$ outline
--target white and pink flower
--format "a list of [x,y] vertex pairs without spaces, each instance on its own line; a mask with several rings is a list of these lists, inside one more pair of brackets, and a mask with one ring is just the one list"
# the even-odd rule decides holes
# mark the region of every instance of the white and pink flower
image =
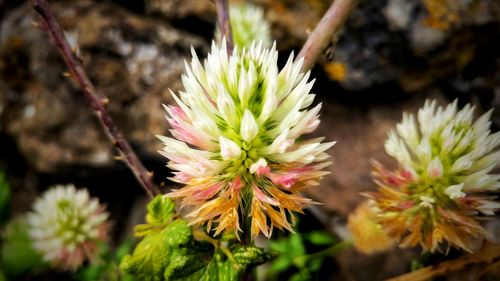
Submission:
[[98,252],[99,243],[104,242],[107,238],[109,227],[107,219],[109,215],[105,211],[104,206],[100,205],[97,199],[92,199],[86,190],[82,189],[77,190],[73,185],[62,186],[58,185],[48,190],[34,203],[33,210],[28,216],[28,220],[30,227],[29,232],[34,248],[42,254],[43,259],[55,267],[64,270],[76,270],[86,259],[93,260]]
[[[322,143],[322,138],[298,140],[302,136],[313,131],[319,124],[319,113],[321,103],[309,110],[315,95],[310,93],[314,81],[309,81],[309,72],[301,73],[302,59],[294,63],[292,55],[281,72],[277,66],[277,52],[274,46],[268,50],[255,42],[248,48],[236,48],[229,57],[224,42],[222,46],[212,45],[212,50],[202,65],[194,52],[191,64],[186,64],[186,73],[182,78],[185,90],[173,96],[177,104],[165,107],[172,134],[176,139],[159,136],[166,146],[160,153],[169,159],[168,166],[175,172],[171,180],[186,185],[180,189],[171,192],[167,196],[180,199],[182,206],[191,206],[192,210],[188,216],[192,224],[205,224],[214,230],[215,235],[224,232],[236,232],[240,229],[240,221],[250,219],[252,236],[262,233],[269,237],[274,227],[291,230],[292,212],[299,212],[313,201],[300,196],[299,191],[316,184],[327,172],[321,170],[328,165],[326,152],[335,142]],[[248,209],[245,204],[250,204]]]

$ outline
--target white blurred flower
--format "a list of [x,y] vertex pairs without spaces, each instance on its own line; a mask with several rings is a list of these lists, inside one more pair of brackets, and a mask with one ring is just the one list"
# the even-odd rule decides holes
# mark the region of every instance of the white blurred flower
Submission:
[[467,192],[496,191],[500,188],[500,175],[489,174],[500,161],[500,152],[498,148],[500,141],[500,131],[491,135],[489,127],[492,109],[473,122],[474,107],[467,104],[463,109],[458,111],[456,101],[444,108],[436,105],[435,101],[428,100],[418,113],[415,119],[413,115],[405,114],[401,123],[397,125],[397,130],[391,132],[385,145],[387,153],[397,159],[404,168],[421,179],[436,178],[448,178],[452,179],[449,186],[463,183],[463,190]]
[[[265,47],[270,47],[271,45],[270,27],[264,16],[263,10],[260,7],[247,3],[241,4],[233,4],[229,6],[230,24],[231,26],[234,44],[240,47],[250,46],[254,41],[257,42],[261,41]],[[217,26],[216,33],[216,39],[219,43],[221,40],[220,35],[220,31]]]
[[98,200],[90,198],[88,192],[83,189],[78,190],[72,185],[63,186],[59,185],[48,190],[34,203],[33,212],[29,213],[28,218],[30,226],[29,234],[33,242],[33,247],[43,255],[44,260],[50,263],[55,267],[65,270],[76,270],[83,262],[85,258],[93,259],[97,253],[98,247],[98,243],[106,240],[108,232],[109,225],[107,221],[108,215],[104,210],[105,208],[99,204]]
[[462,109],[458,110],[456,101],[445,107],[437,106],[436,101],[426,101],[424,106],[416,116],[404,113],[402,122],[390,133],[385,145],[387,153],[399,161],[400,170],[392,173],[379,166],[375,172],[380,188],[372,197],[380,211],[380,224],[388,229],[392,238],[401,239],[402,246],[414,246],[419,243],[426,250],[435,251],[443,243],[472,252],[476,240],[491,236],[476,219],[477,214],[493,215],[500,205],[490,193],[499,191],[500,185],[500,175],[492,173],[500,162],[500,132],[491,134],[490,128],[492,109],[473,121],[474,107],[468,104]]

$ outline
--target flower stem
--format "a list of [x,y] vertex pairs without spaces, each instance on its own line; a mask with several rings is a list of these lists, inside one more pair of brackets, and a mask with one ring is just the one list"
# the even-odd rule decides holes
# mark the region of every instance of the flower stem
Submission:
[[321,257],[334,256],[345,249],[351,246],[352,246],[352,241],[348,240],[344,240],[339,243],[335,244],[328,248],[324,250],[305,256],[309,259]]
[[358,0],[335,0],[325,14],[313,31],[312,31],[297,57],[297,60],[304,57],[304,61],[302,67],[302,71],[304,72],[311,69],[317,61],[319,57],[332,40],[332,37],[336,36],[346,20],[350,13],[358,2]]
[[94,110],[95,113],[110,139],[119,152],[121,157],[133,173],[140,184],[151,198],[160,193],[158,187],[152,182],[152,174],[148,172],[131,147],[113,122],[106,109],[106,104],[110,101],[106,98],[98,95],[94,86],[86,74],[81,64],[75,57],[71,48],[66,39],[59,25],[48,6],[46,0],[32,0],[33,7],[43,20],[44,26],[46,30],[52,37],[56,45],[70,70],[73,77],[75,77],[87,101]]
[[193,235],[197,241],[205,241],[211,243],[214,247],[215,248],[221,250],[233,264],[236,264],[234,257],[229,249],[222,245],[220,241],[211,237],[208,235],[202,230],[195,228],[193,230]]
[[225,38],[226,42],[226,46],[228,54],[231,55],[233,50],[233,39],[232,32],[230,24],[230,18],[228,6],[228,1],[226,0],[216,0],[216,7],[218,19],[218,23],[219,29],[221,32],[221,38]]

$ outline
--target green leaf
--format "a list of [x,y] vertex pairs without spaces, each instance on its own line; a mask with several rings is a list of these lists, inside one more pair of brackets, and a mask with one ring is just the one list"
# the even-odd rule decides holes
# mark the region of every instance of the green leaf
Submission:
[[328,233],[324,231],[314,231],[306,234],[305,237],[308,241],[315,245],[323,245],[327,246],[332,245],[336,241],[334,237]]
[[178,219],[168,225],[163,232],[166,237],[166,242],[168,246],[173,247],[185,244],[192,240],[192,233],[191,229],[188,225],[188,223],[186,220]]
[[108,244],[103,243],[100,245],[99,258],[92,263],[87,264],[79,268],[75,275],[76,280],[85,281],[134,281],[133,277],[130,275],[122,273],[119,270],[118,265],[122,258],[130,252],[134,242],[130,239],[127,239],[122,243],[119,246],[113,253]]
[[151,233],[160,231],[173,219],[175,208],[175,203],[171,199],[166,197],[162,195],[158,195],[149,203],[147,207],[147,211],[146,220],[147,224],[141,224],[136,226],[134,230],[135,235],[139,237],[145,236]]
[[307,269],[303,269],[293,275],[292,276],[290,279],[290,281],[308,281],[312,280],[311,276],[308,270]]
[[264,249],[253,246],[238,245],[232,249],[231,256],[232,254],[232,259],[226,256],[221,250],[215,251],[208,264],[203,268],[194,273],[190,276],[183,279],[178,279],[183,281],[192,280],[219,281],[238,281],[249,268],[259,265],[268,261],[274,257],[274,254],[268,253]]
[[294,233],[289,236],[289,249],[288,251],[292,252],[294,256],[301,256],[306,254],[306,253],[302,238],[299,234]]
[[125,272],[134,275],[139,280],[163,280],[164,271],[170,263],[170,259],[173,253],[173,249],[178,248],[180,245],[188,243],[192,238],[192,233],[187,221],[178,219],[166,226],[163,231],[151,233],[145,236],[135,249],[132,255],[128,255],[124,257],[120,265],[120,269]]
[[0,172],[0,225],[4,223],[7,220],[8,216],[9,218],[10,210],[11,189],[5,174],[1,171]]
[[289,250],[288,243],[288,239],[286,238],[281,238],[283,239],[275,240],[270,240],[268,241],[271,249],[274,251],[281,253],[284,253],[288,251]]
[[133,247],[133,240],[131,239],[127,239],[119,245],[115,252],[115,260],[116,262],[120,262],[123,258],[123,257],[131,252]]
[[230,261],[224,254],[219,252],[215,252],[210,261],[206,266],[195,272],[192,275],[177,279],[172,279],[170,280],[183,281],[239,281],[239,276],[243,273],[242,268],[235,264]]
[[292,264],[293,263],[292,259],[285,255],[281,255],[273,261],[269,270],[269,273],[273,275],[274,275],[287,270]]
[[226,251],[222,248],[214,249],[213,245],[206,242],[195,241],[187,221],[180,219],[174,219],[175,206],[171,200],[162,196],[158,196],[148,205],[147,224],[138,225],[135,229],[136,235],[145,237],[138,244],[132,254],[124,256],[120,264],[120,268],[123,272],[133,275],[138,281],[160,281],[164,280],[187,281],[196,281],[200,280],[211,281],[237,281],[248,268],[266,262],[275,256],[255,246],[231,245],[233,240],[225,241],[229,237],[220,238],[219,244],[229,245]]
[[175,203],[171,199],[166,197],[162,195],[158,195],[147,206],[148,213],[146,217],[146,221],[150,224],[158,225],[162,225],[168,223],[171,219],[174,213],[175,209]]
[[120,269],[125,272],[134,275],[139,280],[163,280],[163,274],[164,268],[168,265],[169,261],[170,250],[165,241],[165,237],[160,233],[155,233],[146,236],[137,246],[132,255],[125,256],[121,262]]
[[204,243],[198,242],[194,242],[181,248],[176,249],[173,251],[170,263],[166,269],[164,274],[165,280],[174,280],[186,277],[193,274],[209,264],[210,260],[208,257],[212,256],[213,248],[211,245]]
[[[136,236],[144,236],[131,255],[125,255],[121,261],[120,268],[123,272],[131,274],[139,280],[149,280],[155,281],[165,280],[165,273],[168,277],[184,267],[192,266],[192,260],[188,256],[184,257],[182,255],[187,253],[184,246],[193,246],[193,242],[192,232],[187,221],[180,219],[173,220],[175,207],[173,201],[163,196],[157,196],[147,206],[148,213],[146,217],[147,224],[137,225],[135,231]],[[174,259],[174,263],[170,262]]]
[[315,259],[311,259],[308,261],[307,268],[312,272],[317,272],[321,267],[324,258],[313,258]]
[[271,260],[276,256],[276,254],[267,252],[263,249],[255,246],[238,246],[233,252],[233,256],[236,262],[245,269],[250,266],[256,266],[262,264]]
[[4,270],[4,274],[12,279],[24,273],[31,271],[35,271],[44,268],[46,265],[39,254],[35,250],[32,246],[28,233],[29,225],[25,216],[21,216],[9,222],[6,226],[3,235],[3,244],[1,252],[1,268]]

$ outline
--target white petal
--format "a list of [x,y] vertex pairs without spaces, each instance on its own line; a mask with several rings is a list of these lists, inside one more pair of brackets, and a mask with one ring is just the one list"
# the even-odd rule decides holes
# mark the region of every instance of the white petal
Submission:
[[244,141],[248,142],[249,143],[256,137],[259,131],[259,127],[253,115],[250,111],[250,110],[246,109],[243,115],[243,117],[241,122],[240,133]]
[[460,183],[460,184],[448,186],[445,190],[444,192],[448,195],[450,199],[462,198],[466,196],[466,195],[462,190],[464,186],[464,183]]
[[416,149],[416,154],[420,161],[420,163],[425,164],[429,162],[431,160],[432,156],[432,152],[429,140],[428,138],[423,138],[420,143]]
[[437,157],[435,157],[429,164],[427,168],[427,173],[429,177],[434,178],[438,178],[442,176],[443,174],[443,166],[439,158]]
[[260,158],[258,161],[251,165],[251,166],[249,170],[251,174],[252,174],[256,173],[258,169],[263,167],[267,167],[267,162],[264,158]]
[[470,168],[473,164],[473,163],[470,158],[470,155],[465,155],[461,157],[454,162],[452,167],[451,168],[451,172],[459,172]]
[[237,158],[241,155],[241,150],[239,146],[234,142],[220,135],[219,139],[219,143],[221,151],[220,153],[223,159],[225,160]]

